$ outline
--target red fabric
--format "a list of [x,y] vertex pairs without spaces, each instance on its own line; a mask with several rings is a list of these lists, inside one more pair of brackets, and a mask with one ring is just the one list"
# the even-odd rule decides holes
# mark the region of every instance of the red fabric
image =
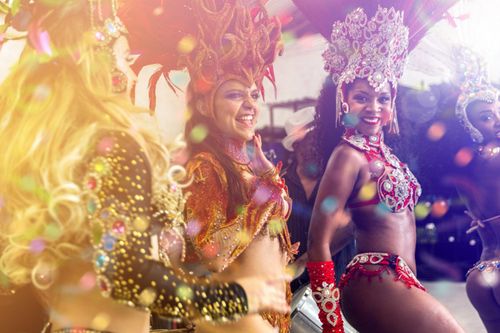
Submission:
[[[331,260],[326,262],[307,262],[307,268],[309,275],[314,298],[320,311],[319,314],[319,318],[323,324],[322,328],[324,333],[344,333],[343,322],[340,309],[340,304],[338,295],[339,291],[335,286],[335,279],[334,264]],[[335,290],[335,296],[331,293],[331,297],[324,297],[325,293],[323,292],[328,288],[332,292]],[[332,325],[332,316],[337,317],[336,325]],[[333,311],[324,311],[330,309],[335,308]]]
[[325,38],[330,39],[331,29],[333,23],[339,20],[343,21],[347,14],[358,7],[363,7],[370,18],[375,13],[379,5],[383,7],[393,7],[396,9],[404,11],[405,23],[410,30],[409,51],[414,48],[429,29],[438,21],[443,18],[444,13],[459,0],[292,0],[300,10],[318,30]]
[[[382,275],[384,274],[392,275],[391,271],[394,272],[394,281],[401,281],[409,288],[414,287],[426,291],[425,287],[419,282],[407,264],[400,256],[387,253],[379,253],[375,255],[362,253],[355,256],[352,261],[348,265],[346,271],[342,276],[339,285],[340,288],[344,288],[349,282],[349,281],[363,276],[368,278],[370,282],[374,277],[378,277],[379,280],[382,280]],[[378,269],[366,269],[365,265],[374,266],[378,266]],[[367,261],[365,262],[359,259],[364,257]]]

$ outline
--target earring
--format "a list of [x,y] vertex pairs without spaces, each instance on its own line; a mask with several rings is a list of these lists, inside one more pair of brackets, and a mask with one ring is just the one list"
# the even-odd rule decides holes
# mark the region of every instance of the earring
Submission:
[[348,103],[344,102],[342,102],[341,105],[342,112],[345,114],[348,114],[350,110],[349,107]]
[[112,71],[112,92],[116,94],[120,94],[126,92],[128,80],[126,74],[116,68]]

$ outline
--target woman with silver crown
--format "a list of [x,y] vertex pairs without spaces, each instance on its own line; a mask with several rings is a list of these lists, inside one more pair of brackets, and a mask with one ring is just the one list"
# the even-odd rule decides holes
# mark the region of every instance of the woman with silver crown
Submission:
[[49,313],[51,324],[47,325],[45,332],[74,333],[118,332],[142,333],[149,332],[150,311],[173,317],[196,318],[224,322],[263,310],[288,311],[284,292],[281,287],[284,279],[278,276],[265,280],[254,278],[241,278],[234,282],[213,282],[206,279],[197,279],[169,266],[168,255],[158,245],[161,232],[182,217],[184,198],[175,181],[175,172],[182,169],[170,166],[166,151],[155,132],[136,121],[135,116],[144,113],[132,106],[127,96],[136,78],[130,68],[136,58],[130,55],[125,26],[117,18],[117,0],[86,0],[40,1],[30,1],[31,21],[28,37],[29,44],[22,57],[0,88],[0,224],[0,271],[1,291],[10,292],[19,286],[33,284]]
[[[335,148],[328,162],[321,183],[310,226],[307,268],[310,276],[313,294],[318,305],[324,332],[343,332],[340,305],[348,322],[360,332],[464,332],[444,307],[428,294],[416,277],[415,249],[416,239],[414,208],[421,193],[420,185],[407,166],[398,159],[384,142],[384,127],[388,127],[388,133],[398,133],[395,103],[398,81],[402,76],[408,50],[410,34],[415,32],[403,22],[411,22],[412,17],[404,17],[403,2],[391,2],[392,6],[382,7],[369,3],[352,10],[344,20],[338,20],[332,25],[328,50],[324,51],[325,68],[331,75],[336,87],[337,125],[345,128],[341,141]],[[358,253],[348,265],[337,288],[334,281],[331,253],[336,253],[354,237]],[[301,0],[295,1],[306,13],[311,12]]]
[[[448,171],[456,175],[453,182],[468,207],[466,214],[470,216],[472,220],[468,233],[478,232],[482,243],[482,251],[480,259],[468,272],[466,284],[468,297],[478,312],[489,333],[500,331],[500,260],[500,178],[497,173],[500,168],[500,92],[489,82],[485,63],[481,56],[469,48],[462,46],[455,49],[453,53],[457,68],[457,74],[460,84],[460,94],[457,100],[455,110],[456,118],[466,132],[446,133],[456,139],[453,147],[447,147],[451,154],[458,151],[473,150],[474,154],[470,162],[460,168],[456,164]],[[450,160],[456,160],[455,156],[449,156]],[[450,130],[455,127],[449,126]]]

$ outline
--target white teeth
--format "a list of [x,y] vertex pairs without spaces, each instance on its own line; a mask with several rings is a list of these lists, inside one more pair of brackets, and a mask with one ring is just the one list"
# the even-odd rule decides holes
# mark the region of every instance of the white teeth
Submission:
[[244,116],[238,117],[238,120],[245,121],[253,121],[254,117],[255,116],[249,115]]
[[379,118],[375,117],[364,117],[362,118],[366,123],[373,124],[377,124],[379,122]]

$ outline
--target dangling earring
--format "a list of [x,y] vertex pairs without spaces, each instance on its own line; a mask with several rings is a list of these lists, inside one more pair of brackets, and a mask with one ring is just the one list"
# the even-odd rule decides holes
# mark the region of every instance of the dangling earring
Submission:
[[116,94],[120,94],[126,92],[128,80],[126,74],[116,68],[112,70],[112,92]]
[[349,107],[348,103],[344,102],[342,102],[341,105],[342,112],[345,114],[348,114],[350,110]]

